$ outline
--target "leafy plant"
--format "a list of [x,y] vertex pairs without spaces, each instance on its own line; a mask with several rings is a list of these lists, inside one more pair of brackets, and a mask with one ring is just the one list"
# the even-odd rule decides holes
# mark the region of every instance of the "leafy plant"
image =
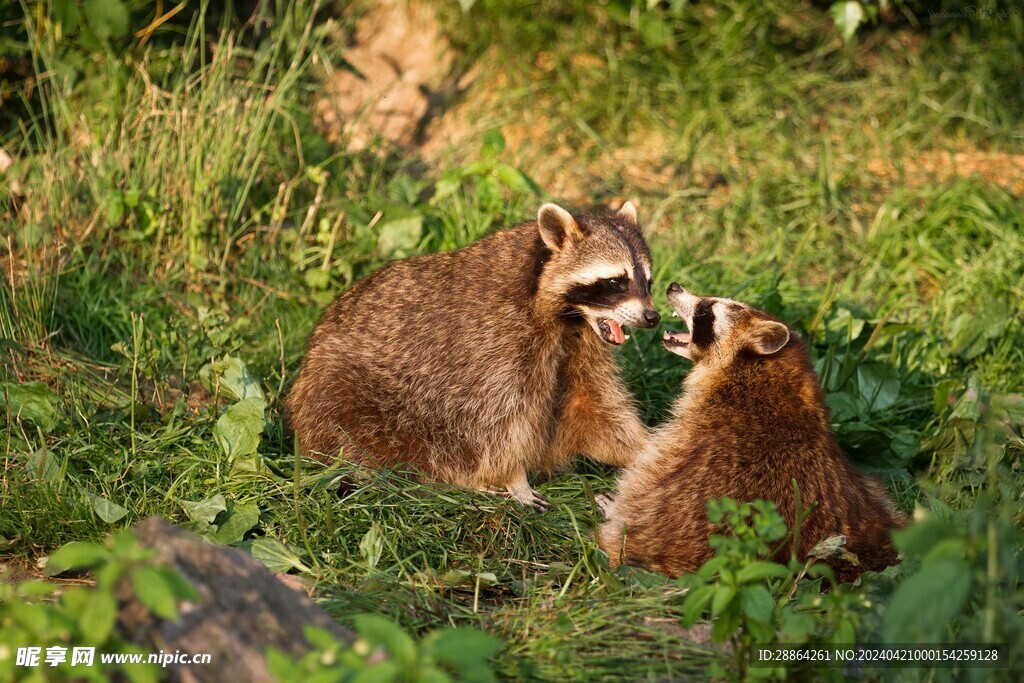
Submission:
[[[45,573],[52,577],[67,571],[91,569],[96,579],[95,587],[65,587],[41,581],[30,581],[17,584],[0,584],[0,641],[6,645],[0,649],[0,677],[35,681],[106,680],[115,675],[134,681],[154,681],[159,679],[159,666],[105,664],[96,656],[92,666],[73,665],[70,653],[72,647],[95,647],[95,653],[114,654],[119,653],[144,654],[144,650],[124,639],[115,629],[120,588],[127,583],[141,603],[155,615],[165,619],[178,620],[178,603],[182,600],[198,600],[198,594],[177,572],[153,563],[154,551],[142,547],[129,531],[112,536],[104,545],[87,542],[71,542],[48,556]],[[43,652],[52,647],[65,649],[65,658],[56,666],[22,667],[16,663],[16,648],[25,646],[40,647]]]
[[307,641],[316,649],[295,661],[272,647],[268,655],[268,664],[272,673],[282,682],[300,682],[314,678],[319,681],[379,681],[383,683],[443,683],[451,681],[478,681],[482,683],[496,680],[488,662],[502,647],[501,640],[472,629],[449,628],[430,632],[418,642],[390,620],[374,615],[357,615],[353,620],[359,638],[350,646],[341,645],[327,632],[308,626],[305,633]]
[[761,500],[742,504],[728,497],[709,501],[708,517],[722,531],[708,540],[717,553],[694,573],[680,578],[677,582],[688,589],[683,605],[683,626],[691,626],[706,613],[713,622],[711,638],[714,643],[729,642],[737,675],[741,678],[786,677],[787,666],[753,666],[755,646],[775,643],[802,644],[815,642],[852,643],[860,630],[866,601],[862,594],[850,587],[836,586],[822,595],[822,578],[833,576],[828,566],[815,561],[842,551],[843,537],[827,539],[812,550],[807,559],[793,557],[786,565],[773,558],[799,531],[799,527],[809,510],[804,510],[793,530],[789,530],[773,502]]

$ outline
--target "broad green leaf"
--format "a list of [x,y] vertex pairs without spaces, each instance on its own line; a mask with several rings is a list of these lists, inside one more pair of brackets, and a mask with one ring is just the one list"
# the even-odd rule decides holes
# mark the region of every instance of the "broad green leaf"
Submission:
[[435,183],[434,194],[431,199],[431,203],[436,204],[454,194],[458,191],[462,184],[461,179],[457,176],[445,174]]
[[745,585],[740,589],[739,598],[740,607],[744,614],[751,620],[759,623],[766,624],[771,622],[774,608],[774,602],[767,588],[761,584]]
[[865,14],[864,9],[860,2],[852,1],[846,2],[835,2],[831,7],[831,14],[837,29],[842,37],[844,41],[849,41],[853,36],[858,28],[865,19]]
[[353,620],[357,633],[373,645],[383,647],[404,667],[412,666],[417,660],[416,646],[411,637],[402,630],[400,626],[388,619],[377,615],[367,614],[354,616]]
[[716,585],[712,584],[708,584],[694,589],[686,596],[683,606],[683,625],[688,627],[694,624],[701,616],[706,608],[716,590]]
[[229,407],[220,417],[213,430],[214,435],[229,460],[255,454],[260,441],[265,422],[264,416],[265,404],[263,398],[247,398]]
[[54,20],[61,25],[61,27],[65,33],[71,33],[77,29],[81,21],[81,10],[74,0],[52,0],[52,9]]
[[736,575],[737,582],[743,584],[757,581],[761,581],[767,578],[783,577],[789,575],[789,570],[784,566],[776,563],[764,561],[754,561],[740,568]]
[[179,501],[179,503],[191,521],[198,522],[213,523],[218,514],[227,509],[227,502],[225,498],[222,494],[217,494],[207,499],[199,502]]
[[712,597],[711,606],[711,612],[712,616],[717,616],[721,615],[735,597],[736,593],[735,587],[726,585],[718,585]]
[[90,502],[98,517],[106,523],[114,523],[122,519],[128,514],[128,510],[120,505],[111,501],[103,496],[86,491],[83,491],[84,495]]
[[53,453],[43,448],[42,448],[28,455],[27,461],[27,465],[30,476],[39,480],[55,483],[60,481],[61,477],[61,467]]
[[247,532],[258,524],[260,515],[259,507],[255,502],[231,505],[229,516],[219,527],[215,535],[217,541],[224,544],[236,543],[242,540]]
[[423,215],[414,214],[385,221],[379,226],[378,243],[378,251],[385,256],[402,257],[410,255],[418,245],[422,235]]
[[89,568],[106,559],[109,555],[109,551],[97,544],[79,541],[73,541],[63,546],[48,557],[44,573],[48,576],[55,576],[68,570]]
[[863,402],[873,411],[884,411],[895,404],[899,396],[901,384],[897,376],[897,370],[883,363],[875,362],[865,362],[857,366],[858,385]]
[[137,598],[158,617],[175,621],[179,618],[177,606],[177,600],[173,586],[166,579],[160,571],[152,567],[142,567],[131,571],[131,582]]
[[645,44],[652,48],[662,48],[671,44],[672,40],[672,32],[670,24],[655,14],[645,13],[640,16],[639,31],[641,36]]
[[116,38],[125,36],[129,32],[130,22],[128,10],[123,0],[84,0],[82,7],[82,12],[87,23],[98,36],[106,38]]
[[962,609],[970,593],[972,582],[972,569],[964,559],[941,558],[924,563],[918,572],[906,578],[894,592],[884,618],[884,628],[887,640],[891,642],[943,642],[954,618]]
[[29,420],[44,432],[51,432],[56,425],[58,414],[59,399],[41,382],[32,382],[25,384],[18,384],[11,382],[0,383],[0,404],[4,405],[13,419]]
[[361,540],[359,544],[360,553],[370,569],[375,568],[381,557],[384,542],[379,525],[375,521]]
[[271,538],[258,538],[253,541],[250,550],[251,555],[263,563],[272,572],[284,572],[294,568],[307,573],[311,571],[301,560],[299,555],[279,540]]
[[391,683],[397,681],[403,681],[408,679],[401,677],[402,670],[396,663],[390,660],[386,660],[372,665],[368,665],[360,670],[350,679],[351,683]]
[[504,151],[506,147],[506,141],[500,129],[491,129],[483,136],[483,142],[482,155],[485,157],[491,157],[496,156]]
[[530,178],[517,168],[504,164],[498,164],[495,169],[495,172],[501,181],[514,192],[539,194],[539,188]]
[[79,619],[81,631],[97,644],[106,642],[110,635],[116,621],[117,613],[117,604],[114,596],[104,590],[92,590],[87,600]]
[[259,381],[254,377],[240,358],[233,356],[228,356],[207,364],[200,369],[199,376],[202,383],[208,390],[212,391],[216,388],[221,394],[237,401],[253,398],[265,400],[265,396]]
[[493,680],[488,663],[489,658],[495,655],[504,645],[501,640],[477,630],[465,628],[450,628],[431,633],[424,638],[421,647],[424,656],[433,657],[436,661],[448,665],[463,680],[471,680],[482,681]]
[[330,285],[330,272],[317,267],[304,272],[304,281],[309,288],[317,290],[324,290]]

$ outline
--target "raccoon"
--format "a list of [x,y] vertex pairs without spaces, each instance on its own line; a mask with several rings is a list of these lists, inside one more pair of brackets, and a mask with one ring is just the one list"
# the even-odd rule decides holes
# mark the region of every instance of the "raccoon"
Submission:
[[337,458],[371,466],[410,464],[432,479],[480,489],[503,488],[522,503],[542,508],[547,504],[528,483],[528,473],[562,468],[578,453],[618,466],[628,465],[650,438],[626,390],[611,349],[629,339],[623,326],[653,328],[661,318],[652,305],[651,256],[638,224],[636,207],[628,202],[614,215],[573,215],[554,203],[541,206],[536,220],[498,231],[462,249],[391,262],[331,303],[310,336],[298,378],[285,403],[286,416],[304,454],[329,462]]
[[833,534],[846,535],[848,549],[859,557],[859,567],[843,561],[830,562],[839,581],[849,581],[865,570],[880,570],[898,561],[889,532],[906,524],[879,480],[861,474],[844,456],[834,438],[820,386],[804,343],[785,324],[765,313],[730,299],[697,297],[673,282],[667,292],[673,311],[684,320],[690,333],[664,333],[665,348],[694,362],[668,423],[653,436],[649,449],[619,476],[617,495],[605,503],[607,520],[599,531],[599,543],[616,565],[619,561],[644,566],[673,576],[696,569],[714,555],[708,541],[715,528],[707,517],[706,506],[710,499],[728,496],[742,501],[773,500],[790,527],[795,523],[796,509],[792,480],[796,480],[803,506],[818,505],[800,529],[798,555],[803,558],[814,545]]

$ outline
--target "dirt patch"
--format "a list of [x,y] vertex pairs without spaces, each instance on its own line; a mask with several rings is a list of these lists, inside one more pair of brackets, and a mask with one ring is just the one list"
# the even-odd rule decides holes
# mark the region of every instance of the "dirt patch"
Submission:
[[960,151],[927,151],[900,159],[898,164],[874,158],[867,163],[868,172],[889,183],[899,183],[910,186],[947,182],[960,178],[978,177],[993,183],[1018,196],[1024,196],[1024,154],[973,150]]
[[351,47],[342,54],[351,69],[337,70],[328,82],[327,92],[316,104],[315,110],[322,128],[332,141],[346,140],[351,149],[364,149],[378,137],[407,148],[422,144],[426,125],[452,93],[465,85],[466,77],[460,79],[453,71],[454,56],[431,7],[421,2],[397,0],[381,0],[358,19]]

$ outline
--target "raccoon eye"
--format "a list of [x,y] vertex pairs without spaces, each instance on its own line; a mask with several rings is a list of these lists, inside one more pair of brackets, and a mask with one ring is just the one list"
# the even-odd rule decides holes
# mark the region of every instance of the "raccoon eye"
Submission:
[[605,280],[606,283],[609,289],[614,292],[625,292],[627,288],[626,280],[623,278],[610,278]]
[[648,294],[651,294],[653,289],[653,278],[652,278],[648,280]]

